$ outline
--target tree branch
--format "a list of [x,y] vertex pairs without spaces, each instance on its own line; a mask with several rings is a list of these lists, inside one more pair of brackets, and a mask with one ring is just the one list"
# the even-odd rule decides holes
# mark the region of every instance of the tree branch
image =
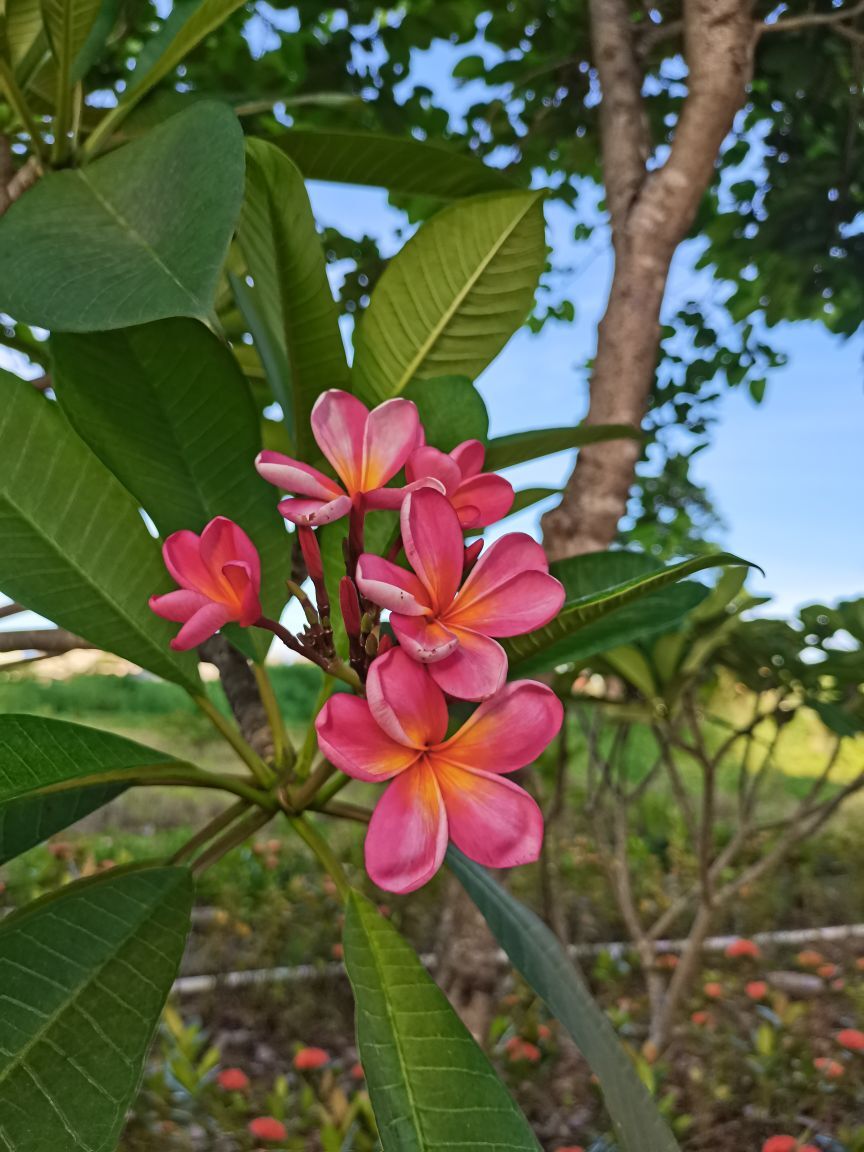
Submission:
[[255,677],[246,658],[221,635],[215,635],[201,645],[198,651],[201,659],[215,665],[219,673],[223,688],[230,707],[245,740],[264,761],[268,762],[273,758],[274,750],[273,738]]
[[851,20],[864,12],[864,0],[848,9],[838,9],[829,13],[810,13],[782,18],[772,22],[764,21],[756,25],[756,30],[759,35],[767,33],[792,31],[822,25],[838,25]]

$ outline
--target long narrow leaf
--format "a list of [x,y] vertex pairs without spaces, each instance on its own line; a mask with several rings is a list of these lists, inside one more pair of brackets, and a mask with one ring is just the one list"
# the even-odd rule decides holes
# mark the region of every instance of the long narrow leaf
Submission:
[[[653,568],[656,562],[636,554],[610,552],[579,557],[552,566],[552,570],[565,584],[569,594],[564,607],[557,617],[544,627],[528,634],[505,641],[512,673],[524,674],[530,669],[535,669],[554,650],[557,654],[552,663],[564,662],[567,656],[562,656],[563,642],[577,634],[579,630],[698,572],[717,567],[740,565],[750,566],[749,562],[731,554],[724,552],[691,558],[653,571],[644,568]],[[598,559],[608,557],[612,565],[625,563],[628,556],[634,557],[639,574],[621,581],[610,580],[606,586],[579,592],[579,574],[581,568],[589,573],[598,571]],[[622,639],[618,643],[630,642]]]
[[[245,378],[228,348],[204,326],[193,319],[173,318],[111,332],[55,335],[51,342],[56,390],[61,406],[81,437],[145,508],[164,537],[182,528],[198,532],[216,515],[231,518],[247,532],[261,555],[264,614],[278,617],[286,599],[284,580],[290,568],[289,538],[277,509],[274,491],[255,471],[254,459],[261,447],[260,421]],[[233,636],[262,659],[269,645],[254,632]]]
[[577,968],[568,958],[557,938],[535,914],[500,887],[484,870],[450,846],[447,856],[448,863],[486,920],[492,932],[517,969],[570,1034],[599,1080],[622,1152],[678,1152],[678,1146],[670,1129],[660,1114],[600,1006],[596,1003]]
[[102,648],[113,652],[165,678],[195,689],[199,682],[194,654],[172,652],[168,646],[175,628],[155,616],[148,607],[148,596],[168,591],[174,586],[164,567],[157,542],[148,533],[135,501],[75,433],[56,403],[47,400],[28,383],[0,371],[0,589],[11,598]]
[[95,879],[78,882],[8,918],[0,927],[0,1011],[3,1017],[0,1050],[0,1126],[4,1147],[19,1152],[108,1152],[115,1147],[137,1088],[148,1048],[181,958],[190,922],[193,886],[189,872],[182,868],[147,868],[115,871]]
[[[28,715],[2,715],[0,719],[0,865],[99,808],[124,790],[125,784],[100,782],[98,778],[112,771],[171,763],[171,756],[110,733],[60,720]],[[74,781],[85,781],[87,786],[74,787]]]
[[499,170],[486,166],[480,161],[434,144],[407,138],[360,132],[293,129],[276,140],[277,144],[294,162],[307,179],[383,187],[393,192],[428,196],[449,200],[513,188],[513,182]]
[[357,1007],[357,1038],[384,1152],[441,1152],[445,1149],[482,1149],[486,1152],[536,1152],[540,1148],[528,1124],[483,1054],[444,996],[426,972],[411,947],[365,898],[353,892],[348,900],[344,933],[345,960]]
[[375,288],[356,335],[353,374],[354,390],[363,398],[376,403],[402,393],[411,380],[450,376],[476,377],[495,357],[529,314],[546,253],[541,193],[515,191],[475,197],[452,204],[425,223],[390,263]]
[[247,172],[246,193],[238,237],[250,273],[256,285],[257,299],[270,332],[276,334],[290,367],[290,393],[296,444],[302,459],[317,453],[308,420],[317,396],[329,388],[346,388],[350,377],[338,323],[338,315],[327,277],[325,259],[303,179],[294,164],[275,147],[262,141],[247,141]]
[[495,471],[554,453],[597,443],[624,438],[639,439],[641,434],[630,425],[584,425],[540,429],[517,433],[495,438],[488,443],[485,466],[488,470]]

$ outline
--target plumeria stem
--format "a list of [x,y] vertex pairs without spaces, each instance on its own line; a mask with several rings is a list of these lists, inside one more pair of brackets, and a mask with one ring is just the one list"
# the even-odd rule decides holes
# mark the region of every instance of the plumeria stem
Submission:
[[170,864],[178,864],[192,856],[201,848],[248,811],[250,806],[249,801],[241,800],[227,808],[207,824],[181,847],[170,859]]
[[41,795],[48,795],[91,785],[118,783],[133,787],[170,785],[207,788],[233,793],[249,803],[273,812],[279,805],[275,797],[254,787],[238,776],[213,774],[179,761],[175,764],[157,764],[102,772],[54,783],[39,790]]
[[43,162],[47,162],[47,156],[45,144],[25,98],[16,80],[11,67],[8,62],[0,57],[0,87],[5,93],[8,101],[23,128],[30,137],[33,151]]
[[301,779],[307,775],[317,749],[317,734],[315,726],[315,720],[332,692],[335,683],[333,677],[325,673],[324,679],[316,701],[303,744],[297,762],[297,775]]
[[320,789],[337,771],[332,765],[324,760],[291,797],[292,805],[297,811],[301,811],[311,803],[317,796]]
[[315,797],[315,806],[326,804],[351,783],[351,777],[344,774],[340,773],[329,781],[329,783],[318,792]]
[[287,733],[271,679],[264,665],[254,662],[252,666],[262,703],[266,713],[273,737],[274,745],[274,759],[277,769],[291,768],[295,757],[295,752]]
[[310,806],[312,810],[333,817],[366,824],[370,823],[372,812],[360,806],[348,803],[334,802],[323,804],[317,802]]
[[289,822],[298,834],[311,849],[334,882],[342,899],[347,900],[351,887],[347,877],[340,863],[327,842],[306,818],[301,816],[288,816]]
[[277,779],[273,772],[226,719],[221,714],[206,696],[192,693],[192,699],[249,768],[253,775],[264,788],[269,790]]
[[243,843],[257,831],[272,820],[275,812],[258,810],[233,825],[193,862],[192,870],[196,875],[205,870],[218,861],[229,852]]
[[277,621],[262,616],[256,622],[256,626],[260,627],[273,633],[291,650],[317,664],[329,675],[341,680],[357,690],[362,690],[362,683],[355,671],[348,666],[340,659],[328,659],[303,645],[301,641]]

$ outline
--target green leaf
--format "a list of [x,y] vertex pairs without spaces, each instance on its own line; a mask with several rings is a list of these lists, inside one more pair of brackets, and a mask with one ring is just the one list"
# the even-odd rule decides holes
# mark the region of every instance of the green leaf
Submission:
[[172,590],[173,585],[164,567],[157,542],[148,534],[136,502],[73,431],[57,405],[19,378],[0,371],[0,589],[11,598],[102,648],[113,652],[165,678],[195,690],[200,688],[194,654],[172,652],[168,646],[175,627],[155,616],[148,607],[148,596]]
[[37,45],[41,42],[47,52],[47,43],[44,38],[44,30],[42,16],[41,0],[6,0],[0,21],[3,31],[3,39],[9,60],[17,74],[29,56],[37,52]]
[[18,321],[59,331],[103,331],[176,315],[209,318],[217,283],[242,200],[244,160],[241,129],[235,116],[222,105],[201,102],[151,133],[86,167],[48,174],[0,219],[0,265],[3,269],[0,308]]
[[99,778],[112,772],[172,762],[172,757],[116,735],[73,723],[35,716],[0,715],[0,865],[6,862],[108,802],[125,789],[128,784]]
[[[576,556],[552,565],[551,570],[564,585],[567,594],[564,606],[556,618],[541,629],[503,642],[510,659],[510,672],[523,675],[530,671],[582,659],[604,649],[595,647],[599,638],[603,644],[614,647],[663,629],[707,595],[707,590],[695,584],[689,595],[695,598],[684,606],[674,598],[667,597],[636,615],[616,619],[615,626],[590,635],[586,651],[582,630],[700,571],[731,565],[750,565],[747,561],[727,553],[718,553],[696,557],[663,567],[646,554],[621,551]],[[633,634],[642,619],[645,628]]]
[[517,969],[570,1034],[599,1080],[621,1152],[678,1152],[678,1145],[639,1077],[632,1059],[628,1056],[600,1006],[594,1000],[581,975],[547,925],[500,886],[482,869],[451,846],[446,854],[449,865],[486,920],[492,932]]
[[447,200],[513,188],[513,182],[499,170],[486,166],[480,161],[434,144],[407,138],[360,132],[293,129],[276,139],[276,143],[294,162],[307,179],[380,187],[403,194],[416,194]]
[[384,1152],[441,1152],[445,1149],[468,1148],[494,1152],[537,1152],[539,1146],[529,1126],[484,1055],[424,968],[411,947],[367,899],[352,891],[348,899],[344,934],[345,962],[356,1000],[358,1049],[366,1075]]
[[485,467],[492,472],[554,453],[597,443],[624,438],[639,439],[642,435],[630,425],[590,425],[584,424],[579,426],[539,429],[516,433],[492,439],[488,444]]
[[[295,451],[296,435],[294,423],[293,398],[291,394],[291,374],[284,343],[270,328],[264,314],[258,290],[230,271],[228,278],[235,301],[252,337],[254,347],[248,351],[257,356],[270,389],[271,396],[279,405],[282,411],[281,432],[288,442],[284,446],[284,452],[289,455]],[[269,448],[269,443],[263,446]]]
[[128,110],[142,99],[145,94],[172,72],[201,41],[218,28],[243,4],[246,0],[185,0],[175,6],[157,34],[149,41],[121,100],[122,107]]
[[452,204],[426,222],[389,264],[372,294],[371,301],[355,335],[354,390],[366,400],[376,403],[402,393],[411,380],[460,375],[473,380],[495,358],[529,313],[546,254],[541,193],[514,191],[476,197]]
[[516,492],[513,505],[508,515],[512,515],[551,497],[561,495],[561,490],[552,488],[536,487],[522,490]]
[[404,389],[403,396],[416,404],[426,433],[426,442],[447,453],[467,439],[475,439],[485,442],[488,436],[489,418],[485,403],[474,385],[466,377],[451,376],[425,380],[414,379]]
[[71,77],[72,65],[87,42],[100,10],[101,0],[42,0],[42,12],[44,24],[54,58],[64,71],[64,76]]
[[72,885],[8,918],[0,927],[0,997],[3,1003],[3,1041],[0,1047],[0,1128],[6,1148],[21,1152],[111,1152],[115,1147],[139,1083],[146,1054],[167,996],[178,969],[190,923],[194,884],[188,871],[179,867],[120,870]]
[[[55,335],[51,342],[56,390],[61,406],[79,435],[145,508],[163,537],[183,528],[198,532],[217,515],[235,520],[249,535],[262,557],[262,597],[267,615],[278,618],[286,598],[284,581],[290,570],[289,538],[276,507],[278,493],[255,472],[254,460],[261,447],[260,421],[245,378],[229,349],[205,327],[192,319],[176,318],[105,333]],[[269,645],[264,633],[256,646],[254,633],[237,629],[233,638],[263,658]]]
[[247,141],[247,178],[245,199],[238,234],[239,243],[257,290],[256,298],[270,332],[275,334],[290,366],[289,390],[298,454],[306,460],[317,454],[309,422],[310,412],[319,394],[330,388],[348,388],[349,374],[336,309],[327,277],[325,260],[304,181],[294,164],[277,148],[260,140]]

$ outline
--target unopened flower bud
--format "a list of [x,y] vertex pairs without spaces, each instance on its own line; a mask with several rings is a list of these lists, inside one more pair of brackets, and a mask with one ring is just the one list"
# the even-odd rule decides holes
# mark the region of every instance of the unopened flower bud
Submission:
[[463,569],[466,574],[471,570],[478,559],[484,545],[484,540],[481,538],[466,547],[464,552]]
[[360,628],[361,634],[369,634],[374,626],[374,617],[369,613],[364,613],[360,622]]
[[303,526],[298,526],[297,531],[301,549],[308,574],[312,581],[317,584],[319,581],[323,581],[323,565],[319,546],[313,529]]
[[340,580],[339,593],[341,611],[346,631],[351,636],[358,636],[361,628],[360,607],[356,587],[349,577],[345,576]]
[[378,655],[381,656],[394,647],[394,642],[391,636],[386,633],[380,637],[378,644]]
[[378,651],[379,643],[377,635],[373,632],[367,636],[364,647],[366,654],[370,657],[374,658]]

